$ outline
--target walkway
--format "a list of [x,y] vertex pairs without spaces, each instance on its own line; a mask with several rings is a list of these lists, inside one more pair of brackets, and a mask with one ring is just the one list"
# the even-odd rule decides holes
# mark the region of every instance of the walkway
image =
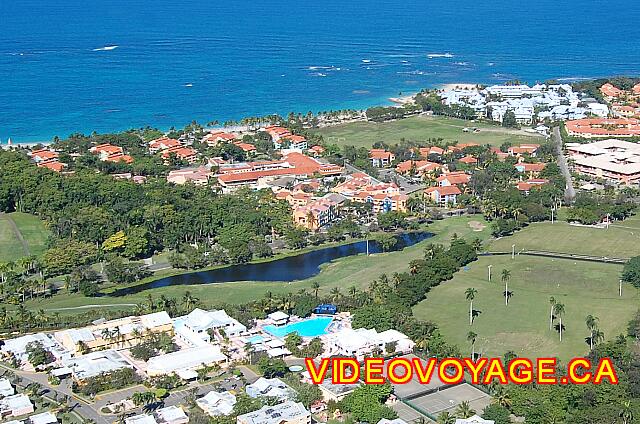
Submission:
[[[516,252],[516,255],[523,255],[564,259],[576,260],[602,263],[623,264],[627,263],[630,258],[621,258],[601,256],[597,256],[562,252],[542,251],[521,249],[523,250]],[[500,251],[498,252],[484,252],[479,254],[479,256],[499,256],[510,255],[513,253]]]
[[557,126],[553,128],[552,137],[555,143],[558,165],[566,181],[565,198],[566,203],[573,203],[576,195],[575,188],[574,190],[571,174],[565,157],[563,151],[563,143],[562,138],[560,132],[560,128]]

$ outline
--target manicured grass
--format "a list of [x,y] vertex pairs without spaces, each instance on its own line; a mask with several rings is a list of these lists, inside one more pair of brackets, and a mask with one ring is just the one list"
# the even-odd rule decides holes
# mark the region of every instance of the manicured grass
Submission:
[[29,249],[32,254],[37,255],[41,254],[46,248],[46,243],[49,233],[45,228],[43,223],[38,217],[28,214],[15,212],[10,214],[4,214],[0,215],[0,262],[14,261],[25,255],[23,247],[11,224],[12,219],[26,242]]
[[523,248],[530,250],[541,250],[625,258],[640,255],[640,216],[635,216],[623,221],[612,225],[607,229],[573,226],[561,221],[552,224],[548,222],[533,224],[509,237],[492,242],[488,249],[494,251],[511,251],[511,245],[515,243],[517,251]]
[[[113,308],[123,309],[132,307],[124,304],[134,304],[144,301],[149,293],[155,298],[161,295],[169,297],[181,297],[187,289],[206,304],[211,305],[223,303],[241,303],[260,298],[267,292],[278,294],[295,292],[301,289],[310,289],[314,280],[320,284],[320,293],[327,293],[336,286],[344,292],[351,286],[363,288],[384,273],[390,276],[395,272],[405,272],[411,260],[422,257],[425,245],[429,243],[448,243],[453,233],[470,240],[476,237],[486,240],[489,236],[489,230],[487,226],[481,231],[475,231],[468,223],[475,222],[486,225],[481,215],[450,218],[435,222],[427,230],[435,233],[436,236],[401,251],[372,255],[368,257],[361,255],[343,258],[325,265],[318,276],[305,280],[288,283],[282,282],[246,282],[183,286],[174,286],[159,288],[121,297],[105,297],[87,298],[77,294],[68,295],[64,294],[55,296],[51,299],[28,301],[26,306],[31,309],[47,309],[70,308],[87,305],[114,305]],[[83,310],[61,310],[60,313],[77,313]]]
[[27,243],[32,254],[35,255],[39,255],[46,250],[46,244],[50,233],[48,229],[46,229],[42,220],[36,216],[29,214],[16,212],[9,215],[16,224]]
[[[398,143],[403,139],[411,141],[425,141],[430,138],[441,138],[447,141],[458,141],[464,143],[473,142],[498,146],[507,141],[517,144],[528,142],[540,142],[541,138],[518,130],[511,130],[481,122],[471,122],[458,119],[420,115],[396,121],[382,123],[364,122],[350,123],[332,127],[323,128],[316,131],[324,137],[325,141],[342,145],[351,145],[369,147],[377,141],[383,141],[390,144]],[[481,128],[479,133],[461,131],[465,128]]]
[[[481,257],[481,258],[456,274],[452,280],[443,283],[429,293],[427,299],[416,306],[413,311],[417,317],[437,323],[446,339],[458,345],[463,352],[470,352],[470,345],[466,338],[469,331],[477,333],[476,351],[488,355],[501,355],[510,350],[526,357],[557,356],[564,360],[573,356],[586,354],[589,348],[584,339],[588,334],[584,319],[589,313],[600,318],[599,325],[608,340],[626,332],[627,323],[638,308],[639,291],[628,285],[623,286],[623,296],[618,298],[618,281],[622,266],[618,265],[521,256],[513,260],[508,256]],[[549,330],[550,295],[565,306],[563,342],[559,342],[558,332]],[[477,289],[473,307],[482,312],[475,320],[473,326],[469,326],[469,303],[465,297],[465,290],[470,287]],[[507,307],[504,303],[504,284],[501,280],[501,269],[511,270],[509,290],[515,292]],[[487,282],[487,265],[492,265],[492,283]]]

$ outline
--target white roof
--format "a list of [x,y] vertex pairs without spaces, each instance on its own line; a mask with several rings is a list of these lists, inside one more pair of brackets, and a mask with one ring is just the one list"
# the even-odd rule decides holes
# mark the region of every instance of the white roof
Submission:
[[196,400],[197,405],[207,413],[212,416],[224,415],[228,415],[231,413],[236,402],[236,396],[229,392],[222,392],[210,391],[208,394],[201,398]]
[[3,379],[0,379],[0,396],[9,396],[14,394],[14,389],[11,384],[9,380],[5,378],[1,378]]
[[211,328],[217,328],[236,323],[238,322],[227,315],[226,311],[222,310],[207,311],[197,308],[196,308],[184,318],[184,325],[197,332],[204,331]]
[[202,364],[209,364],[224,361],[228,358],[221,352],[220,346],[207,345],[206,346],[190,348],[167,354],[157,356],[150,359],[147,363],[148,371],[153,373],[168,374],[184,369],[200,368]]
[[166,311],[158,312],[141,316],[140,318],[142,323],[145,327],[150,328],[158,327],[172,324],[172,320]]
[[102,351],[98,351],[76,357],[63,360],[63,365],[71,369],[75,377],[81,380],[87,378],[93,377],[103,373],[108,373],[115,370],[131,366],[120,353],[114,350],[106,350]]
[[245,391],[249,396],[254,398],[263,396],[266,397],[276,397],[282,400],[289,398],[293,393],[292,389],[278,378],[266,379],[268,378],[261,377],[255,383],[245,386]]
[[482,418],[477,415],[472,415],[474,416],[464,419],[459,419],[461,418],[456,419],[455,424],[492,424],[496,423],[492,420],[486,420]]
[[180,421],[188,418],[186,414],[182,408],[178,406],[170,406],[156,410],[156,415],[158,419],[162,422],[171,422]]
[[277,311],[268,315],[269,318],[275,321],[278,321],[286,319],[290,316],[289,315],[281,311]]
[[12,411],[26,408],[30,406],[33,406],[28,396],[24,394],[16,394],[11,396],[8,396],[0,400],[0,404],[4,408],[0,408],[1,409],[7,409]]
[[273,358],[290,355],[291,353],[288,349],[284,348],[276,348],[272,349],[268,349],[267,351],[267,355],[272,358]]
[[398,418],[391,420],[383,418],[376,424],[408,424],[407,422],[399,418]]
[[46,412],[30,416],[29,419],[32,424],[46,424],[57,423],[58,421],[56,416],[52,413],[48,411]]
[[151,415],[145,414],[141,414],[132,417],[126,418],[125,421],[126,424],[157,424],[157,422],[153,416]]
[[258,410],[247,414],[241,415],[237,417],[237,422],[245,422],[249,424],[279,424],[285,421],[291,421],[301,417],[310,415],[302,403],[288,401],[281,404],[273,406],[265,406]]

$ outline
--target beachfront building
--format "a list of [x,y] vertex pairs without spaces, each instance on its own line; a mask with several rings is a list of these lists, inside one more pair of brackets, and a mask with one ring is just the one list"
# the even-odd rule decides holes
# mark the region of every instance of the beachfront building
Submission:
[[196,404],[208,415],[212,417],[230,415],[233,411],[234,406],[236,403],[236,396],[228,391],[222,392],[211,391],[203,397],[196,400]]
[[9,396],[0,399],[0,418],[2,419],[10,417],[16,417],[28,414],[34,412],[34,406],[30,400],[29,397],[24,394],[17,394]]
[[167,177],[167,182],[178,185],[182,185],[187,183],[191,183],[197,186],[203,186],[207,185],[212,174],[211,171],[206,168],[201,166],[196,168],[186,168],[170,171]]
[[228,359],[221,351],[220,346],[208,345],[183,349],[178,351],[150,358],[147,364],[147,374],[150,376],[169,375],[175,373],[178,375],[187,371],[190,373],[205,366],[222,365],[227,363]]
[[231,133],[223,131],[215,131],[205,135],[201,141],[205,143],[211,147],[216,147],[219,143],[224,142],[232,142],[236,141],[239,137],[235,133]]
[[185,343],[193,347],[206,346],[212,341],[210,333],[216,334],[221,338],[225,336],[230,337],[239,335],[247,331],[245,326],[235,319],[231,317],[223,310],[217,310],[207,311],[197,308],[185,316],[175,319],[176,336]]
[[148,143],[148,148],[150,153],[153,154],[164,151],[168,150],[168,149],[180,147],[183,144],[178,140],[167,137],[160,137],[160,138],[152,140]]
[[133,162],[133,158],[129,155],[124,154],[123,148],[119,146],[112,145],[108,143],[92,146],[89,150],[92,153],[97,155],[101,161],[114,162],[123,162],[129,164]]
[[253,398],[264,397],[274,397],[281,401],[291,399],[295,396],[295,392],[286,384],[277,378],[268,379],[263,377],[261,377],[252,384],[247,385],[245,388],[247,395]]
[[395,155],[391,152],[389,152],[384,149],[371,149],[369,152],[369,156],[372,166],[379,168],[389,167],[394,160],[395,162]]
[[256,411],[237,416],[237,424],[311,424],[311,413],[306,409],[302,403],[296,402],[289,401],[273,406],[267,405]]
[[106,349],[121,349],[131,347],[140,343],[144,334],[165,333],[173,334],[173,323],[166,311],[139,316],[131,316],[103,322],[86,327],[59,331],[54,333],[54,337],[69,351],[75,354],[80,353]]
[[640,136],[640,121],[637,119],[615,118],[591,118],[568,121],[565,124],[567,133],[571,136],[590,139],[591,138],[617,138],[636,137]]
[[439,206],[444,207],[451,205],[455,206],[457,203],[457,198],[462,192],[457,185],[443,185],[445,186],[430,187],[424,191],[424,195],[430,198],[433,202]]
[[[374,329],[366,329],[362,328],[356,329],[344,328],[328,335],[325,345],[329,356],[339,355],[356,357],[360,359],[375,352],[390,354],[395,353],[410,353],[415,345],[415,343],[402,333],[392,329],[379,333]],[[387,347],[394,346],[394,352],[387,352]]]
[[587,144],[571,143],[567,143],[566,148],[573,165],[574,171],[597,178],[601,178],[617,184],[631,185],[640,182],[640,144],[614,139],[608,139]]
[[75,381],[82,383],[87,379],[103,374],[108,374],[114,371],[126,368],[133,368],[131,364],[116,350],[102,350],[89,353],[88,354],[62,360],[63,366],[71,370],[71,373]]

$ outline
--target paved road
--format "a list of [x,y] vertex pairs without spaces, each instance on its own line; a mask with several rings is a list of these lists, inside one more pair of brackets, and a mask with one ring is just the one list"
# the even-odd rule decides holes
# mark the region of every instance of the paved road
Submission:
[[565,157],[563,153],[563,145],[562,138],[560,132],[560,128],[556,126],[553,128],[552,137],[556,146],[556,150],[558,165],[561,171],[567,182],[565,192],[565,201],[568,203],[572,203],[575,198],[576,194],[573,184],[570,171]]

